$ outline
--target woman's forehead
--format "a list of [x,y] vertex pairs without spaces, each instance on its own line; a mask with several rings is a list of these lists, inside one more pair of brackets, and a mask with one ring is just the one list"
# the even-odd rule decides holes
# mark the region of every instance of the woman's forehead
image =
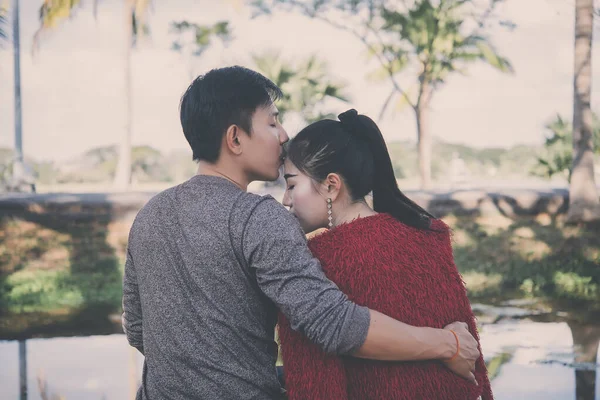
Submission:
[[284,162],[284,170],[286,173],[287,174],[298,174],[298,170],[294,164],[288,159],[287,158]]

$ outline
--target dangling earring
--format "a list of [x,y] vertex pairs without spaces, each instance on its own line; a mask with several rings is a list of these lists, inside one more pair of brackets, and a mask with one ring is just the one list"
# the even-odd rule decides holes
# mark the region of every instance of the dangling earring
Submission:
[[331,198],[328,198],[327,200],[327,204],[328,212],[327,210],[328,216],[328,227],[330,230],[333,226],[332,219],[332,202]]

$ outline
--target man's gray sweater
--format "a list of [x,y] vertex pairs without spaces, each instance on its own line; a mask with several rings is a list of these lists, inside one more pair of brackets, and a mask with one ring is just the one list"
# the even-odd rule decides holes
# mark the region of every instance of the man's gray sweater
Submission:
[[277,346],[273,339],[278,309],[284,313],[293,326],[328,352],[347,354],[359,349],[366,337],[369,324],[369,310],[353,303],[323,274],[320,265],[307,248],[306,239],[296,219],[280,204],[270,196],[260,196],[245,192],[226,179],[199,174],[184,183],[158,194],[140,210],[131,229],[128,246],[123,289],[124,327],[130,344],[145,354],[142,383],[137,399],[279,399],[282,393],[276,374]]

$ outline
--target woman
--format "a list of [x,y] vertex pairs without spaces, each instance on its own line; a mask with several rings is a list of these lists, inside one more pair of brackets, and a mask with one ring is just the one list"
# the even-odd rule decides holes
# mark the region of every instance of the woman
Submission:
[[[454,264],[449,228],[403,194],[397,186],[391,161],[381,132],[370,118],[350,110],[339,116],[340,121],[322,120],[306,127],[289,143],[285,169],[287,188],[283,202],[298,219],[306,233],[322,228],[330,228],[309,241],[310,250],[321,262],[326,275],[333,281],[354,301],[389,315],[408,324],[441,328],[454,320],[466,322],[472,334],[478,339],[475,321],[463,282]],[[480,397],[484,400],[493,399],[485,365],[482,356],[477,362],[475,376],[479,385],[457,377],[438,362],[393,363],[347,358],[326,354],[300,334],[292,330],[285,317],[280,316],[279,330],[284,366],[286,387],[290,399],[414,399],[474,400]],[[373,209],[364,199],[372,191]]]

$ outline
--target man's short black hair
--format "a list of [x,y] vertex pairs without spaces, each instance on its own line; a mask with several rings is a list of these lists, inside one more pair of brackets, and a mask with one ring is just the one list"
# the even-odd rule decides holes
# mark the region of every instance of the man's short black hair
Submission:
[[181,98],[180,107],[180,118],[183,131],[193,151],[193,160],[198,161],[202,160],[213,163],[219,158],[222,139],[228,127],[235,124],[250,134],[252,129],[251,122],[252,116],[258,107],[269,105],[283,96],[279,87],[270,80],[257,72],[238,66],[214,69],[203,75],[198,76],[192,83]]

